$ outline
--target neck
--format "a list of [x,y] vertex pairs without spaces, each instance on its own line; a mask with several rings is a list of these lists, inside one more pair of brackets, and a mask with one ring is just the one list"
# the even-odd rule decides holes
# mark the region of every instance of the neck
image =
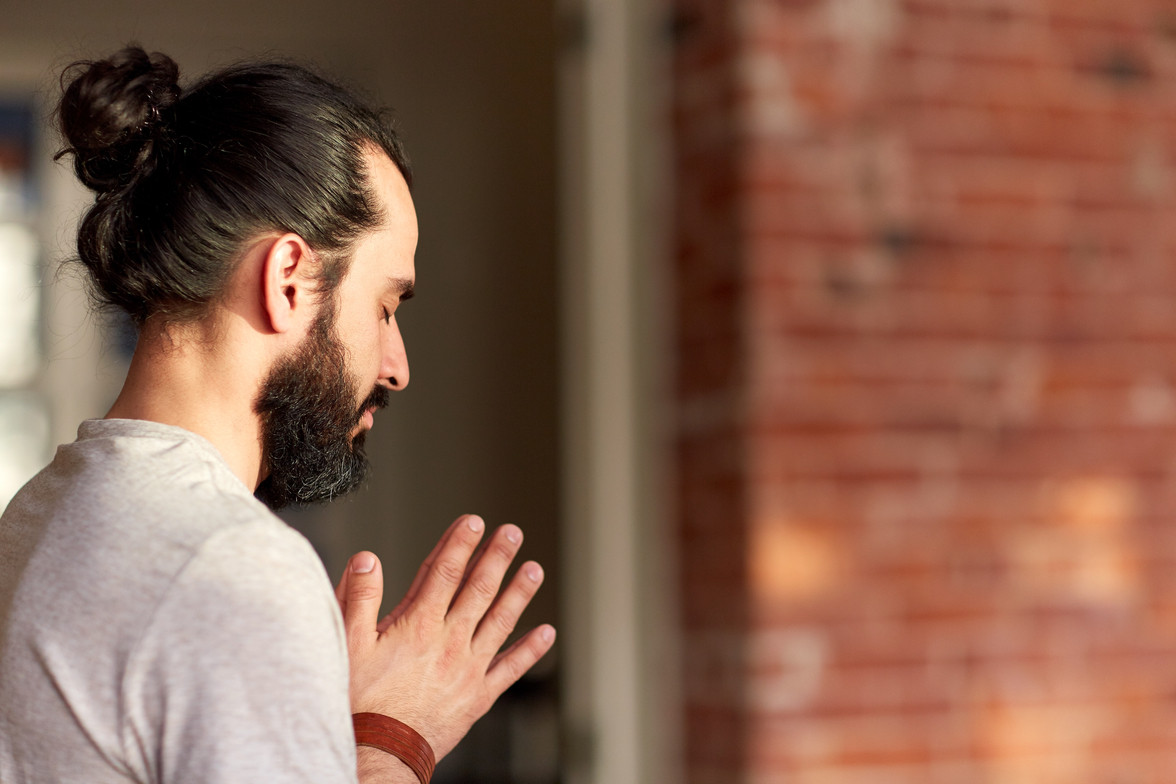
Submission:
[[196,340],[181,339],[173,340],[167,335],[145,327],[140,337],[123,388],[106,417],[146,420],[180,427],[202,436],[217,448],[233,472],[249,489],[255,489],[263,477],[260,423],[252,404],[261,380],[243,352],[228,351]]

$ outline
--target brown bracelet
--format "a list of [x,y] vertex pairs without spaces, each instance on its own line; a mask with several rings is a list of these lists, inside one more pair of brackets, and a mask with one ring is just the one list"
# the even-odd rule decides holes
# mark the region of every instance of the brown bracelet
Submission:
[[436,764],[434,753],[430,745],[416,730],[395,719],[378,713],[357,713],[352,715],[357,746],[373,747],[393,755],[403,761],[415,774],[422,784],[428,784]]

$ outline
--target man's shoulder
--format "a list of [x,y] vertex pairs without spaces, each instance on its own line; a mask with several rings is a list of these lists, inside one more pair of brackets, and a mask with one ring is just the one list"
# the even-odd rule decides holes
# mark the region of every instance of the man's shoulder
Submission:
[[59,449],[53,461],[15,497],[5,512],[0,531],[1,549],[24,562],[10,564],[12,574],[25,573],[33,560],[53,573],[52,581],[37,579],[59,595],[90,587],[92,593],[149,595],[160,592],[193,562],[211,558],[223,563],[247,559],[249,554],[261,548],[308,575],[323,570],[308,542],[261,504],[233,474],[210,443],[186,431],[152,423],[106,420],[83,423],[78,440]]
[[[86,750],[95,743],[109,760],[124,757],[146,770],[158,762],[141,761],[126,738],[153,738],[162,726],[182,734],[208,732],[217,760],[233,752],[242,703],[259,726],[258,709],[281,715],[294,704],[330,735],[326,742],[344,770],[355,763],[347,759],[347,661],[337,605],[324,569],[307,540],[271,513],[205,447],[180,433],[86,435],[59,450],[55,460],[13,500],[0,522],[0,706],[35,705],[54,723],[51,735],[32,722],[21,740],[46,736],[81,753],[82,765],[94,765]],[[80,714],[89,722],[82,736],[72,728]],[[272,696],[289,683],[300,684],[281,700]]]
[[177,427],[129,420],[92,420],[82,424],[77,441],[60,447],[52,462],[21,490],[5,516],[28,516],[49,521],[60,521],[78,533],[117,528],[119,535],[145,534],[175,539],[190,529],[199,538],[227,525],[265,521],[280,523],[231,471],[216,449],[200,436]]

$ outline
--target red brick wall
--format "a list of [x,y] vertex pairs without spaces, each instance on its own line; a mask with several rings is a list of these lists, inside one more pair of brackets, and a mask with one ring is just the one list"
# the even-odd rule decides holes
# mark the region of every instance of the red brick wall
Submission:
[[686,765],[690,782],[1135,784],[1176,782],[1176,169],[1176,4],[1138,0],[675,0],[674,58],[678,499],[685,651]]

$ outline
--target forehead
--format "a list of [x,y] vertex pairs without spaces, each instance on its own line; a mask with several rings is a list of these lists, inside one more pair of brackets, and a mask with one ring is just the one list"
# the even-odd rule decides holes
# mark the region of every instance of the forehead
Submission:
[[369,151],[365,156],[370,187],[376,194],[384,219],[382,228],[411,242],[415,251],[418,230],[415,209],[409,189],[404,177],[394,163],[382,152]]
[[349,277],[362,279],[364,285],[375,285],[378,280],[397,279],[411,281],[415,279],[414,258],[418,237],[417,217],[410,192],[403,176],[393,162],[382,152],[369,151],[366,156],[369,184],[376,197],[382,216],[381,225],[359,239],[356,244]]

